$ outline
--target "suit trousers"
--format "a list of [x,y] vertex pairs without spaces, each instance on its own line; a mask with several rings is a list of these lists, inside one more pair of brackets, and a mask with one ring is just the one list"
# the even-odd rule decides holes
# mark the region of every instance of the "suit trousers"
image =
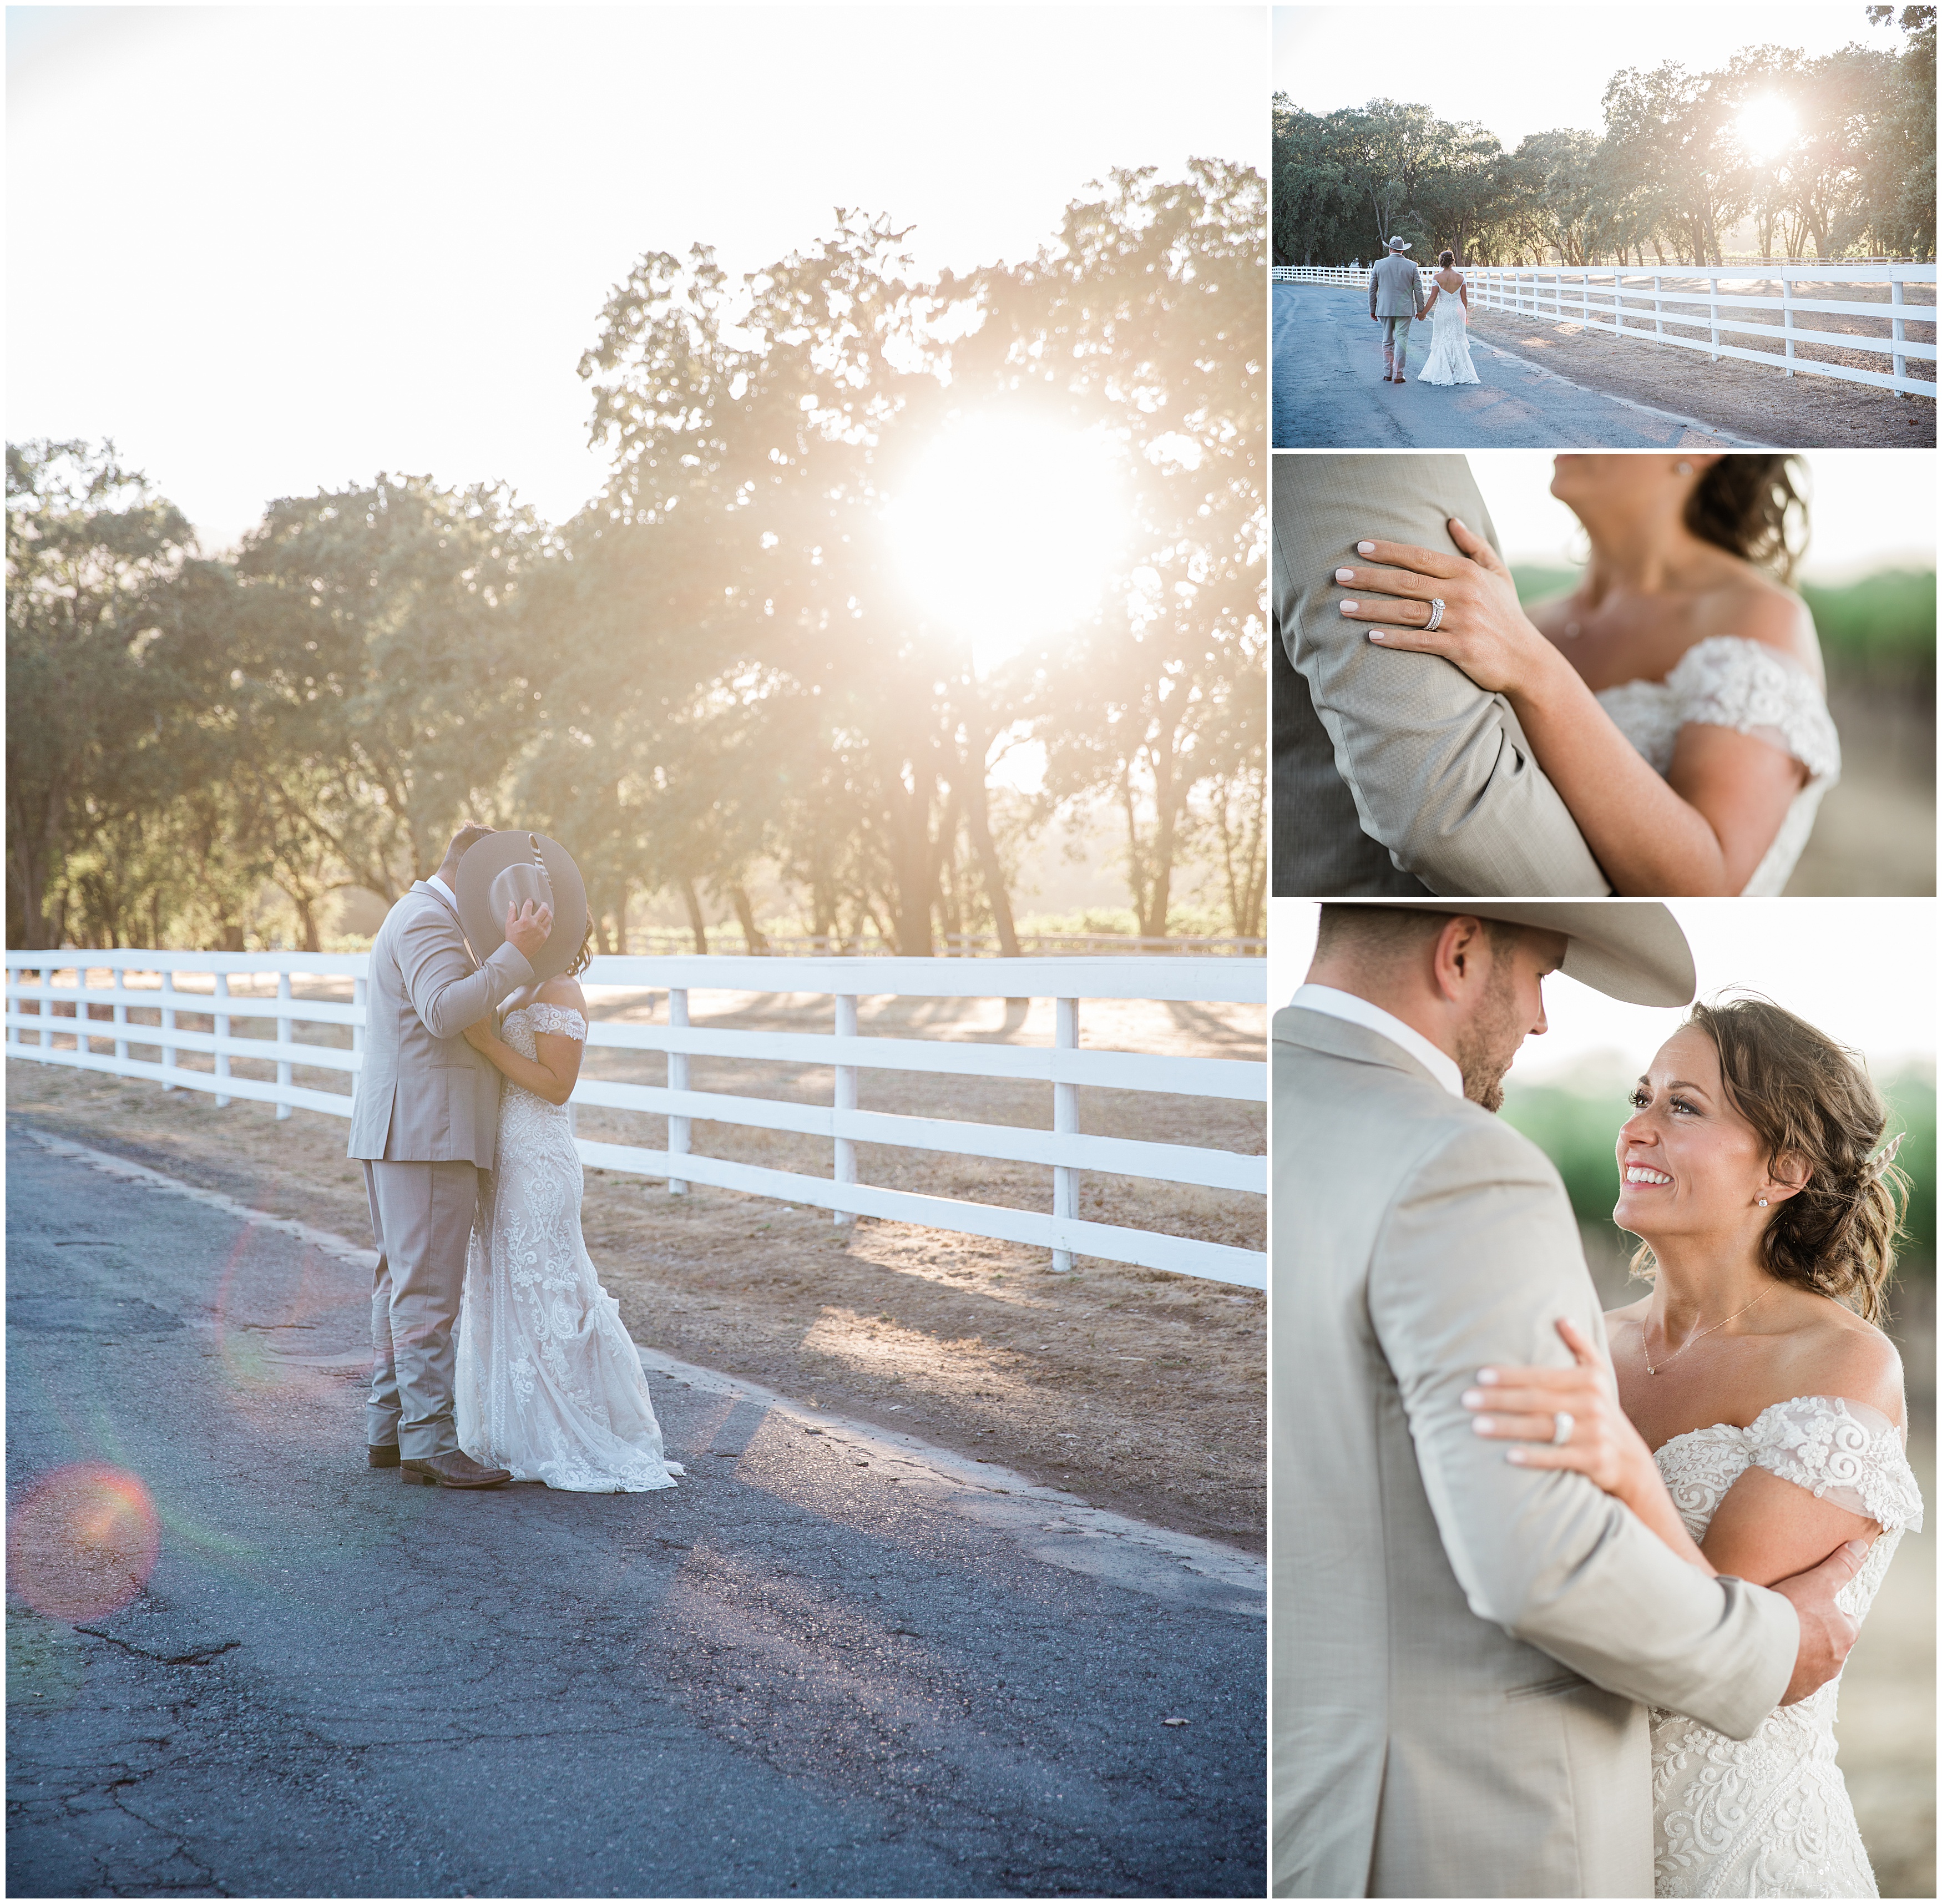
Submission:
[[455,1338],[481,1176],[475,1164],[464,1160],[430,1161],[366,1160],[364,1167],[374,1234],[378,1252],[372,1299],[373,1370],[366,1414],[366,1439],[372,1446],[397,1445],[405,1458],[421,1459],[459,1448],[454,1417]]
[[1386,355],[1392,351],[1395,364],[1400,370],[1406,357],[1412,317],[1407,314],[1380,317],[1383,347]]

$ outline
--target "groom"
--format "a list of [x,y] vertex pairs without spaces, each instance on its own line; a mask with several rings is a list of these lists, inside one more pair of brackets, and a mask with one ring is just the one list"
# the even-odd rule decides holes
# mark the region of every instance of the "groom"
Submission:
[[1444,904],[1325,906],[1309,979],[1274,1021],[1273,1738],[1274,1894],[1278,1896],[1651,1896],[1654,1887],[1649,1704],[1684,1713],[1736,1740],[1834,1676],[1856,1631],[1833,1600],[1859,1562],[1852,1548],[1772,1590],[1701,1574],[1580,1473],[1514,1467],[1475,1433],[1460,1397],[1486,1365],[1567,1363],[1554,1322],[1567,1315],[1602,1349],[1605,1332],[1570,1208],[1556,1172],[1538,1148],[1496,1118],[1504,1075],[1524,1036],[1545,1031],[1542,979],[1556,968],[1622,1001],[1665,1007],[1690,1001],[1695,967],[1677,923],[1657,903]]
[[1407,242],[1396,236],[1388,239],[1388,255],[1371,266],[1368,281],[1371,319],[1383,325],[1384,382],[1405,383],[1405,365],[1411,323],[1422,315],[1425,303],[1418,268],[1403,255],[1411,248]]
[[461,858],[490,829],[469,825],[454,837],[437,871],[402,896],[383,921],[370,953],[364,1055],[356,1087],[348,1155],[363,1160],[378,1259],[372,1301],[373,1379],[366,1412],[367,1461],[372,1467],[403,1467],[402,1479],[449,1488],[496,1487],[510,1479],[507,1470],[482,1466],[458,1448],[454,1412],[455,1341],[479,1173],[493,1166],[500,1073],[464,1039],[463,1031],[535,975],[532,963],[551,931],[551,908],[529,900],[516,913],[508,907],[504,943],[482,965],[475,965],[460,923],[455,885]]
[[1441,657],[1377,650],[1338,608],[1349,592],[1334,579],[1337,566],[1359,561],[1355,542],[1374,537],[1460,554],[1447,525],[1455,515],[1496,547],[1495,528],[1465,458],[1459,455],[1331,454],[1276,458],[1272,498],[1272,560],[1273,891],[1279,896],[1330,898],[1404,897],[1433,894],[1572,897],[1607,894],[1610,887],[1561,799],[1535,760],[1513,709]]

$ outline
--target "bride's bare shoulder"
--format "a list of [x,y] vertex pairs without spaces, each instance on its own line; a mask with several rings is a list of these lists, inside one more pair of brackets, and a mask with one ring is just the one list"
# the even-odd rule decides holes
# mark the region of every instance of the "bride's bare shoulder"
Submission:
[[585,999],[583,989],[575,978],[562,974],[547,980],[538,988],[535,995],[536,1001],[579,1011],[585,1016]]
[[1836,1396],[1872,1407],[1899,1424],[1904,1420],[1904,1377],[1901,1358],[1895,1344],[1882,1330],[1832,1299],[1803,1293],[1806,1298],[1798,1323],[1787,1332],[1785,1385],[1790,1395],[1815,1394]]
[[1731,634],[1769,647],[1817,676],[1821,673],[1821,660],[1812,614],[1805,600],[1793,590],[1736,560],[1717,588],[1709,592],[1707,633]]

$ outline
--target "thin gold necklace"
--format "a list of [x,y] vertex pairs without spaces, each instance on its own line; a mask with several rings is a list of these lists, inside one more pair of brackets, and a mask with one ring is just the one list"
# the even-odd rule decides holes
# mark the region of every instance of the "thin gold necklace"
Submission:
[[[1716,1323],[1690,1334],[1680,1346],[1663,1358],[1667,1363],[1682,1352],[1700,1336],[1713,1332],[1744,1314],[1763,1299],[1768,1290],[1763,1289],[1747,1305]],[[1649,1338],[1643,1322],[1641,1326],[1642,1350],[1644,1354],[1649,1375],[1656,1375],[1659,1369],[1649,1360]]]

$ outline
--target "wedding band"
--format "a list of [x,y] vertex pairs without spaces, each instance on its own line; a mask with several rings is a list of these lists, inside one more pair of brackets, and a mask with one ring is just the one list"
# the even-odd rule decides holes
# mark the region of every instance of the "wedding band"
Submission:
[[1432,598],[1429,605],[1431,611],[1430,618],[1426,625],[1426,632],[1435,631],[1439,627],[1444,613],[1445,603],[1441,598]]
[[1570,1440],[1575,1425],[1574,1418],[1568,1412],[1556,1411],[1554,1415],[1554,1432],[1551,1444],[1556,1446],[1565,1446]]

